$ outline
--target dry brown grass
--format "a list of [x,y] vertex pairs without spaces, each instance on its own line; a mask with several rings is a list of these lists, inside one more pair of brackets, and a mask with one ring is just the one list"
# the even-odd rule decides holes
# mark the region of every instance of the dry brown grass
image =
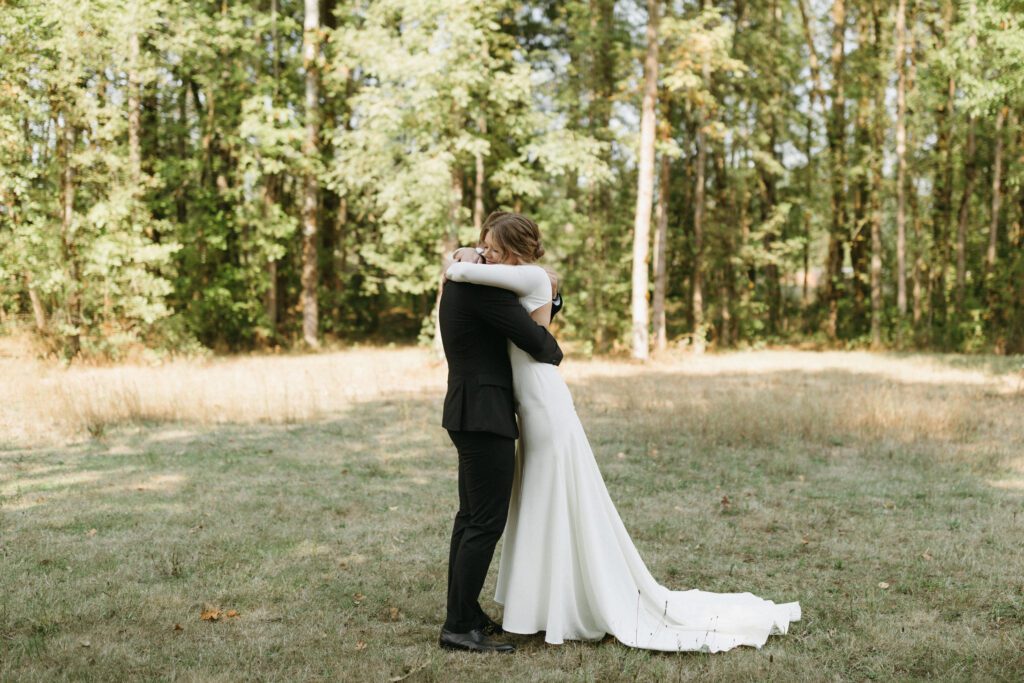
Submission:
[[414,394],[443,389],[444,372],[439,361],[419,349],[358,349],[319,355],[260,355],[204,360],[177,360],[158,365],[121,365],[94,367],[67,366],[23,358],[0,358],[0,372],[5,380],[0,390],[0,440],[21,446],[63,443],[101,434],[116,426],[173,423],[201,425],[227,424],[294,423],[318,419],[343,411],[355,404],[395,393]]
[[[1013,371],[1013,361],[1003,361],[997,373],[974,367],[959,367],[940,356],[897,357],[865,353],[766,351],[706,356],[671,355],[644,366],[616,360],[567,361],[563,370],[568,382],[584,386],[576,402],[596,401],[602,410],[625,411],[641,417],[654,414],[650,408],[674,407],[674,427],[712,443],[768,444],[783,436],[824,443],[850,434],[863,438],[891,438],[906,443],[927,439],[962,440],[986,424],[982,406],[988,396],[1010,397],[1024,394],[1021,374]],[[391,395],[424,396],[444,391],[445,367],[426,350],[366,348],[317,355],[251,356],[198,361],[178,360],[155,366],[64,367],[27,358],[0,357],[0,442],[16,446],[53,445],[106,433],[111,427],[168,423],[201,425],[297,423],[328,418],[355,405]],[[585,390],[588,381],[599,378],[616,387],[615,392],[596,395]],[[701,383],[701,391],[688,391],[687,378],[720,378],[720,384]]]

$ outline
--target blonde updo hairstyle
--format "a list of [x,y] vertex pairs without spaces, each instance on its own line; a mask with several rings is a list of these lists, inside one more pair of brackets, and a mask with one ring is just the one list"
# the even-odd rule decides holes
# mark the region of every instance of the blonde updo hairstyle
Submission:
[[532,263],[540,259],[544,255],[545,251],[541,243],[541,237],[539,229],[535,222],[522,214],[499,211],[495,211],[488,216],[482,226],[479,240],[482,245],[489,232],[494,243],[500,250],[506,254],[514,255],[520,263]]

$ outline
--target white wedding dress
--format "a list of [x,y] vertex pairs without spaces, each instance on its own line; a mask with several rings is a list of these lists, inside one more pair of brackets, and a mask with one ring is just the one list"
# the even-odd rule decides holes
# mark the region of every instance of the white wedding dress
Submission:
[[[799,602],[779,604],[745,593],[714,593],[697,590],[672,591],[658,584],[647,569],[622,522],[609,495],[565,383],[555,366],[538,362],[510,342],[509,348],[521,435],[515,476],[498,577],[496,600],[505,606],[502,628],[511,633],[529,634],[545,631],[545,642],[558,645],[567,640],[596,640],[609,633],[628,646],[654,650],[720,652],[743,644],[760,648],[771,634],[785,634],[790,623],[801,619]],[[537,265],[515,266],[455,263],[446,271],[449,280],[501,287],[515,292],[530,313],[551,301],[551,285],[547,273]]]

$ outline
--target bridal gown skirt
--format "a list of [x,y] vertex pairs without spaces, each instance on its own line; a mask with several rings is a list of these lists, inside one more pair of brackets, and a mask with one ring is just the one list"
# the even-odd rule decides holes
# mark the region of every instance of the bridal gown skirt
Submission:
[[514,346],[510,345],[515,391],[519,405],[521,440],[510,510],[500,562],[496,600],[504,605],[503,629],[512,633],[529,634],[544,631],[546,643],[559,644],[567,640],[597,640],[610,633],[625,645],[652,650],[721,652],[743,644],[760,648],[771,634],[786,634],[790,623],[801,619],[799,602],[777,604],[748,593],[714,593],[697,590],[671,591],[658,584],[647,569],[624,526],[609,495],[565,383],[554,366],[538,363]]

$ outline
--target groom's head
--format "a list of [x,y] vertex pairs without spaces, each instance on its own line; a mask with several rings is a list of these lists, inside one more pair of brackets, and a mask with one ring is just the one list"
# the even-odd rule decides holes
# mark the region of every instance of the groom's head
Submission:
[[495,211],[488,216],[482,226],[479,243],[484,249],[484,258],[491,263],[533,263],[544,255],[539,228],[536,223],[522,214],[499,211]]

